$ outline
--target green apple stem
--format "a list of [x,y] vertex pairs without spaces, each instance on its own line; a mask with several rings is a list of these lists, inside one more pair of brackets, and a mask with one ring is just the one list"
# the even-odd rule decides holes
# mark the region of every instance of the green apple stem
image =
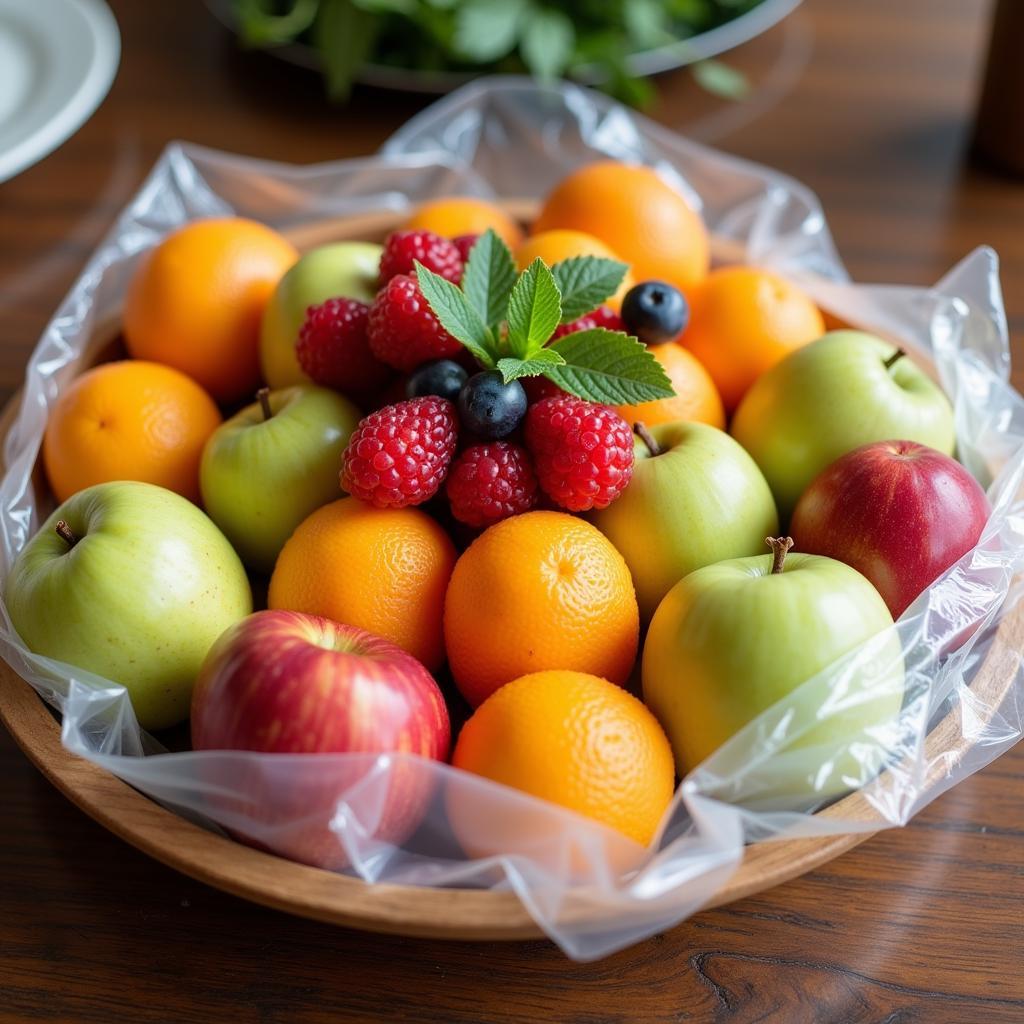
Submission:
[[634,431],[648,449],[652,458],[661,454],[661,449],[651,433],[644,423],[640,422],[636,422],[633,427]]
[[266,387],[262,387],[257,392],[256,397],[260,404],[265,422],[273,417],[273,412],[270,403],[270,389]]
[[766,544],[771,548],[773,556],[773,562],[771,572],[773,574],[782,574],[786,558],[789,551],[793,546],[794,542],[792,538],[787,536],[778,538],[769,537],[765,539]]
[[59,537],[67,543],[70,549],[77,544],[78,539],[69,526],[64,520],[59,520],[56,525],[55,530]]
[[888,370],[899,360],[907,355],[906,350],[901,347],[898,347],[895,352],[884,361],[884,367]]

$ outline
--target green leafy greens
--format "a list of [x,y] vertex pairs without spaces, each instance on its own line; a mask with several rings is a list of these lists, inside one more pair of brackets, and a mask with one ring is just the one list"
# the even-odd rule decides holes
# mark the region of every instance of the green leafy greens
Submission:
[[557,327],[593,310],[618,289],[628,268],[618,261],[590,256],[577,257],[548,266],[539,258],[517,276],[510,252],[491,229],[473,245],[460,288],[418,263],[415,270],[421,291],[442,325],[486,367],[498,369],[506,383],[523,377],[544,376],[569,393],[588,400],[608,404],[631,404],[673,396],[674,391],[661,365],[638,339],[602,328],[577,331],[551,341]]
[[[344,99],[361,69],[368,63],[424,71],[527,72],[544,81],[585,71],[606,81],[605,88],[619,98],[640,106],[650,98],[651,87],[628,71],[628,59],[635,53],[678,42],[718,26],[757,6],[763,0],[232,0],[240,37],[247,47],[272,47],[295,41],[311,43],[319,53],[330,94]],[[695,76],[707,90],[732,98],[742,94],[746,82],[738,72],[711,61],[695,65]]]

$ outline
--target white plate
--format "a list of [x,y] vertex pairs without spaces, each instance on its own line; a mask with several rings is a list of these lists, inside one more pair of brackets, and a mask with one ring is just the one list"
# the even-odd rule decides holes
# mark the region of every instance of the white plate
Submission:
[[72,135],[96,109],[111,85],[120,57],[120,38],[114,17],[103,0],[0,0],[0,183],[41,159]]

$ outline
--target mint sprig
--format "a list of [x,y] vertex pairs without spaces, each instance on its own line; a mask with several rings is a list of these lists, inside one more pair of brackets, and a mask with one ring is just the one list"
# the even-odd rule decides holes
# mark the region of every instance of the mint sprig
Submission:
[[508,341],[512,352],[520,358],[525,359],[541,350],[559,324],[562,313],[560,292],[551,270],[538,257],[516,280],[509,297],[507,309]]
[[531,357],[526,359],[514,358],[503,358],[498,361],[496,368],[502,373],[503,379],[506,384],[513,380],[525,377],[544,375],[549,369],[566,364],[563,356],[553,348],[545,348],[538,351]]
[[607,404],[631,404],[673,396],[674,391],[661,365],[638,339],[602,328],[574,332],[551,342],[557,327],[592,311],[619,288],[627,267],[618,261],[588,256],[576,257],[548,266],[539,258],[517,276],[511,253],[498,236],[490,229],[472,247],[459,287],[417,263],[415,269],[421,292],[444,328],[474,355],[482,367],[499,370],[505,382],[540,374],[579,398]]
[[589,400],[613,405],[638,403],[661,398],[672,397],[675,393],[661,365],[643,344],[635,338],[603,328],[594,328],[569,334],[557,340],[550,350],[563,358],[564,365],[547,367],[542,374],[564,390]]
[[619,288],[627,270],[627,265],[615,260],[590,256],[570,258],[555,264],[552,271],[561,296],[563,323],[568,323],[592,311]]
[[461,287],[467,298],[488,326],[495,327],[505,317],[510,295],[517,276],[515,264],[508,249],[493,231],[489,230],[477,240],[471,249],[461,282]]
[[496,361],[494,353],[495,341],[493,333],[459,287],[425,267],[416,260],[415,265],[416,276],[421,291],[443,327],[465,347],[487,368],[493,368]]

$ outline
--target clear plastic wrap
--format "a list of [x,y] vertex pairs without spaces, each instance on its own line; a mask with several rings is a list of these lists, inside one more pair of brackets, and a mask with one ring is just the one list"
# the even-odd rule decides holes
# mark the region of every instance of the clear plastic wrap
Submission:
[[[22,407],[7,440],[0,504],[3,573],[51,507],[33,485],[33,471],[49,406],[77,371],[94,326],[115,313],[137,256],[174,226],[196,217],[233,211],[287,229],[322,218],[385,208],[399,210],[443,192],[538,198],[568,169],[602,155],[649,163],[674,179],[701,208],[714,237],[717,258],[767,265],[797,279],[830,312],[907,345],[934,373],[954,401],[960,458],[988,489],[994,511],[980,542],[909,608],[890,635],[865,644],[749,724],[682,782],[653,848],[646,850],[595,822],[478,778],[409,756],[168,753],[139,730],[122,687],[25,651],[3,610],[0,654],[62,714],[63,744],[167,805],[289,856],[352,872],[372,883],[512,888],[547,934],[575,959],[596,958],[679,922],[705,904],[738,867],[748,843],[872,830],[905,823],[932,799],[999,755],[1021,737],[1024,713],[1018,573],[1024,568],[1024,400],[1010,387],[1007,332],[994,252],[979,248],[931,289],[851,284],[836,253],[819,203],[805,187],[783,175],[693,144],[596,94],[571,86],[540,88],[523,80],[505,78],[473,83],[415,117],[374,157],[301,168],[241,158],[187,145],[171,145],[85,268],[38,344],[28,367]],[[811,729],[864,696],[849,681],[869,661],[882,679],[895,659],[903,659],[906,691],[898,717],[839,749],[802,743]],[[424,822],[400,848],[374,836],[396,787],[412,785],[430,805]],[[447,814],[456,804],[462,810],[457,840]],[[857,791],[837,803],[825,798],[841,790]],[[502,849],[494,849],[496,820],[501,820]]]

